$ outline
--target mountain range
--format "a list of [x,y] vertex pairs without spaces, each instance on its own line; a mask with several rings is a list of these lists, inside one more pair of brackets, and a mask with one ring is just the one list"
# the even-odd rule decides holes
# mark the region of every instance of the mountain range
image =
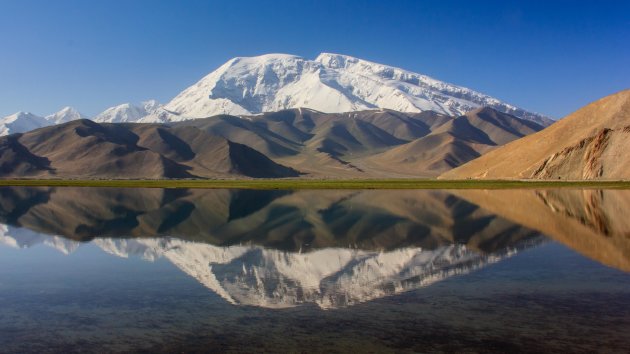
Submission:
[[[334,113],[380,109],[386,109],[409,113],[432,111],[451,116],[457,116],[480,107],[487,107],[544,125],[550,125],[553,121],[543,115],[530,112],[469,89],[439,81],[421,74],[344,55],[323,53],[314,60],[283,54],[271,54],[254,57],[238,57],[230,60],[192,86],[184,90],[164,106],[153,100],[143,102],[138,105],[127,103],[112,107],[93,117],[93,121],[110,123],[134,122],[162,123],[208,117],[223,114],[242,116],[295,108],[307,108],[326,113]],[[24,132],[41,127],[87,117],[77,112],[74,108],[67,107],[45,118],[26,112],[19,112],[0,119],[0,135]]]
[[471,178],[564,179],[629,179],[626,135],[630,133],[630,89],[599,100],[554,123],[544,116],[523,110],[483,94],[401,69],[342,55],[323,53],[314,60],[281,54],[232,59],[163,105],[152,99],[138,105],[124,104],[110,108],[90,120],[70,106],[45,118],[21,111],[0,120],[0,164],[0,177],[117,178],[225,178],[236,177],[391,178],[423,178],[466,179]]
[[295,109],[244,117],[226,115],[168,123],[100,123],[83,119],[7,136],[0,138],[0,176],[8,177],[69,178],[161,178],[273,177],[434,177],[445,171],[471,160],[505,143],[540,130],[543,126],[488,108],[479,108],[461,116],[453,117],[430,111],[411,113],[382,110],[341,113],[323,113],[307,109]]

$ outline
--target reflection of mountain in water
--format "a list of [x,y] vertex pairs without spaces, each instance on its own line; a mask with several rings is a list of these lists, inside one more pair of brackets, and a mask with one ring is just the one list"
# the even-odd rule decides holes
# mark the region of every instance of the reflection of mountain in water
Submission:
[[588,257],[606,265],[630,272],[630,220],[627,216],[630,209],[630,190],[575,190],[559,189],[557,190],[496,190],[492,191],[462,190],[453,192],[489,211],[520,224],[539,231]]
[[66,253],[74,251],[82,241],[90,240],[104,250],[118,256],[139,255],[147,259],[165,258],[231,303],[270,307],[285,307],[314,302],[323,308],[346,306],[421,287],[457,274],[465,273],[543,241],[539,231],[600,262],[625,270],[630,270],[630,223],[624,214],[630,207],[630,191],[562,190],[502,190],[486,191],[462,190],[449,193],[441,191],[278,191],[52,188],[0,188],[0,242],[22,248],[43,242]]
[[536,232],[508,221],[448,193],[436,191],[294,191],[199,190],[65,188],[0,188],[0,221],[5,224],[0,241],[19,248],[44,243],[68,253],[77,248],[81,241],[89,241],[116,256],[139,255],[147,259],[165,258],[231,303],[270,307],[285,307],[314,302],[322,308],[346,306],[421,287],[457,274],[465,273],[510,255],[522,248],[542,242],[543,238]]
[[414,190],[410,191],[295,191],[147,189],[83,188],[16,188],[0,188],[0,222],[51,235],[60,235],[74,240],[85,241],[98,237],[147,237],[166,236],[223,246],[249,244],[290,251],[305,251],[327,247],[350,247],[374,250],[390,250],[402,247],[419,247],[430,249],[453,244],[466,244],[468,248],[491,252],[532,236],[534,232],[497,216],[446,192]]
[[[528,240],[490,254],[485,254],[468,249],[465,245],[449,245],[430,250],[418,248],[402,248],[386,252],[368,251],[350,248],[325,248],[306,253],[288,252],[254,246],[238,246],[222,247],[170,238],[141,238],[129,239],[99,238],[91,242],[107,252],[120,257],[138,255],[148,260],[165,258],[206,287],[233,304],[278,308],[289,307],[312,302],[323,308],[332,308],[347,306],[422,287],[455,275],[467,273],[485,265],[515,254],[518,250],[543,242],[543,237],[533,237]],[[18,228],[4,227],[0,242],[16,247],[29,247],[39,243],[44,243],[65,253],[75,250],[80,242],[52,236],[40,235],[36,238],[30,231]]]

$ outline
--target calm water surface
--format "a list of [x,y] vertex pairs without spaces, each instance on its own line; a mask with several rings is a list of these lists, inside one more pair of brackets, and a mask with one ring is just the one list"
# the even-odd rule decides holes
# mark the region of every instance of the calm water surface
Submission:
[[343,191],[285,191],[0,187],[0,351],[5,352],[484,352],[628,352],[630,340],[630,191],[589,190]]

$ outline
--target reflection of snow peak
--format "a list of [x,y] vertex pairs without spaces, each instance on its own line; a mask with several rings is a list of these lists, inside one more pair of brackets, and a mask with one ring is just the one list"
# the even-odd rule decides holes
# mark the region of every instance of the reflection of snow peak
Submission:
[[[248,305],[275,308],[290,307],[305,303],[314,303],[325,309],[351,305],[421,287],[455,275],[469,272],[489,263],[493,263],[517,253],[517,248],[510,248],[491,255],[485,255],[469,250],[465,245],[450,245],[431,250],[424,250],[420,248],[403,248],[388,252],[365,251],[357,249],[335,248],[320,249],[307,253],[293,253],[253,246],[221,247],[169,238],[117,239],[103,238],[91,242],[108,253],[121,257],[136,255],[151,261],[163,257],[232,304]],[[0,242],[14,246],[26,247],[39,243],[44,243],[65,253],[71,252],[78,247],[78,243],[55,237],[15,231],[24,229],[10,228],[15,237],[6,236],[7,227],[3,225],[3,234],[0,238]]]
[[0,243],[15,248],[27,248],[39,244],[44,244],[53,248],[65,254],[69,254],[75,251],[80,246],[80,242],[69,240],[65,238],[57,236],[50,236],[38,233],[26,228],[21,228],[9,226],[4,224],[0,224]]

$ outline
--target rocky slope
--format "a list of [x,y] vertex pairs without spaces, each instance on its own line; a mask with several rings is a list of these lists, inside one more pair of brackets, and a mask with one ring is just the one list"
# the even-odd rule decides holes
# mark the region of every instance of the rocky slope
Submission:
[[385,110],[373,110],[357,112],[328,114],[306,109],[295,109],[242,117],[225,115],[177,123],[173,126],[194,126],[213,134],[250,146],[278,162],[315,177],[434,177],[445,171],[468,161],[507,142],[543,129],[541,125],[484,107],[460,117],[452,117],[430,111],[418,113],[407,113]]
[[[305,109],[296,109],[241,117],[225,115],[168,124],[101,124],[86,120],[76,120],[60,125],[43,128],[19,135],[0,138],[0,177],[43,177],[48,176],[106,178],[175,178],[212,177],[234,175],[256,177],[298,176],[298,171],[309,177],[434,177],[447,170],[464,163],[504,143],[542,129],[541,125],[487,108],[481,108],[459,117],[452,117],[429,111],[418,113],[406,113],[384,110],[329,114]],[[278,164],[291,167],[294,171],[271,166]]]
[[464,165],[443,174],[439,178],[450,179],[473,178],[522,178],[545,179],[630,179],[630,156],[627,152],[630,148],[630,90],[625,90],[601,99],[586,106],[539,132],[514,141]]
[[42,128],[21,134],[16,134],[0,138],[0,177],[116,178],[183,178],[233,176],[254,177],[278,177],[299,176],[296,171],[275,163],[254,149],[207,133],[194,127],[172,128],[160,125],[125,124],[101,124],[88,120],[76,120],[68,123]]
[[416,175],[425,176],[432,176],[459,166],[480,156],[485,153],[509,142],[541,130],[542,126],[530,121],[520,120],[486,107],[477,109],[437,127],[427,135],[368,158],[366,162],[383,170],[398,171],[413,171]]

